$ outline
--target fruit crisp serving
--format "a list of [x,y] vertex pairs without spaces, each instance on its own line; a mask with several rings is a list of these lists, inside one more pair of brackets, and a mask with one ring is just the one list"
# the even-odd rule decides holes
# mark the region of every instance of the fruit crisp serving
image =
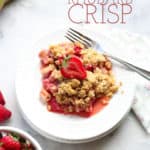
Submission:
[[112,64],[110,60],[106,56],[101,54],[92,48],[86,49],[81,43],[77,42],[74,43],[68,42],[65,43],[61,43],[56,45],[49,46],[51,47],[47,50],[43,50],[39,53],[40,63],[40,69],[42,76],[42,89],[40,93],[41,98],[47,106],[49,111],[61,113],[66,114],[73,114],[86,117],[90,116],[98,112],[102,108],[109,103],[109,100],[118,89],[116,82],[112,73]]

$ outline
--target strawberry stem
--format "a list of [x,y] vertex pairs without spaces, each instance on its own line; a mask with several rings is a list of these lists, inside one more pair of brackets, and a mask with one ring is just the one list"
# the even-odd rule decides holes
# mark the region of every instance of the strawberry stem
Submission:
[[71,57],[72,56],[69,56],[65,57],[62,63],[62,67],[67,67],[68,62]]

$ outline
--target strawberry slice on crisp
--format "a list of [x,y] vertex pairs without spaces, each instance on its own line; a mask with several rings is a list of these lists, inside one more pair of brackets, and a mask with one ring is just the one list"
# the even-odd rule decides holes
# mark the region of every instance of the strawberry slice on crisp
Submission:
[[86,71],[79,57],[75,56],[71,56],[66,58],[65,58],[63,62],[63,67],[62,65],[61,71],[62,75],[66,78],[73,79],[71,78],[81,79],[82,79],[82,80],[86,78],[87,74],[86,75]]

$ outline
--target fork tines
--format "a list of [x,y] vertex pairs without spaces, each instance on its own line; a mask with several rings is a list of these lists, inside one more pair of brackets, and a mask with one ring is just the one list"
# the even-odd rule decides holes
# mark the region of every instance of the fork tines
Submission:
[[84,35],[81,33],[71,28],[70,27],[65,36],[65,37],[72,42],[78,41],[83,44],[86,48],[91,47],[92,47],[92,45],[94,41],[85,35]]

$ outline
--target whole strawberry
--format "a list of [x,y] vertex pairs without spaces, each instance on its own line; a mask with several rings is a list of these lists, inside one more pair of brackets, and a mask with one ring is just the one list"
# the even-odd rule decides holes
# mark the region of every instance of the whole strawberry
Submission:
[[2,105],[0,103],[0,123],[1,123],[7,120],[11,117],[12,113],[6,108]]
[[0,92],[0,104],[5,105],[5,100],[3,95],[1,91]]
[[21,150],[21,145],[19,141],[16,140],[18,139],[16,139],[11,136],[4,136],[1,140],[0,138],[0,142],[2,146],[3,146],[5,150]]

